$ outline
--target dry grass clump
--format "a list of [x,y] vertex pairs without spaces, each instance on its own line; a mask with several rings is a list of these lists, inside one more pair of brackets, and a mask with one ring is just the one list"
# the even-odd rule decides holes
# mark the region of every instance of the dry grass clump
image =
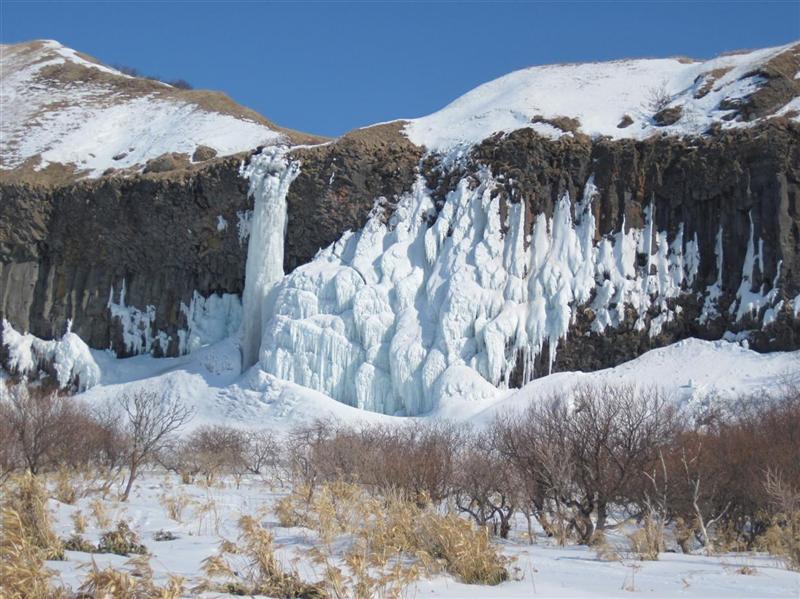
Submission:
[[787,568],[796,571],[800,571],[800,512],[787,514],[777,514],[773,519],[772,523],[758,539],[757,548],[782,558]]
[[164,508],[169,518],[179,523],[183,523],[183,517],[182,519],[184,509],[189,506],[192,502],[190,498],[187,494],[181,492],[174,495],[163,494],[159,501]]
[[[328,597],[321,586],[303,582],[297,573],[285,571],[275,555],[272,535],[251,516],[242,516],[238,523],[240,534],[236,557],[232,559],[221,552],[204,560],[201,568],[207,579],[192,591],[196,593],[208,591],[220,592],[238,595],[264,595],[284,598],[306,598],[310,599]],[[228,541],[221,549],[231,549]],[[226,579],[222,583],[212,580],[220,578]]]
[[495,585],[508,579],[509,574],[505,566],[507,562],[491,543],[489,531],[484,527],[478,528],[468,521],[453,514],[443,516],[433,511],[428,511],[420,517],[419,538],[425,552],[442,562],[445,570],[467,584]]
[[[445,571],[467,584],[495,585],[509,578],[506,561],[492,545],[488,529],[474,524],[454,514],[442,514],[428,502],[412,502],[399,495],[382,498],[371,496],[358,486],[339,482],[322,484],[307,505],[308,512],[300,517],[319,531],[322,541],[328,543],[338,534],[347,533],[356,537],[345,557],[348,574],[332,566],[330,554],[318,553],[317,561],[325,565],[332,594],[340,597],[338,589],[347,587],[368,588],[374,593],[378,587],[384,595],[391,589],[406,585],[419,577],[421,571],[432,573]],[[292,506],[299,509],[303,504]]]
[[93,553],[97,552],[97,547],[79,534],[74,534],[64,542],[64,550],[89,553]]
[[627,536],[629,541],[631,551],[642,561],[657,561],[661,552],[664,551],[664,540],[663,527],[659,519],[648,515],[642,520],[642,526]]
[[312,524],[309,519],[310,503],[311,492],[307,486],[301,485],[295,487],[290,494],[280,499],[275,505],[274,512],[281,526],[286,528],[297,527],[303,527],[312,528]]
[[92,565],[92,570],[88,573],[79,589],[79,596],[114,599],[178,599],[185,596],[184,581],[182,577],[170,575],[166,585],[160,586],[154,582],[152,569],[149,564],[149,557],[141,556],[130,560],[125,564],[130,568],[130,572],[122,572],[109,566],[99,569],[93,560]]
[[608,541],[604,532],[600,531],[594,535],[592,546],[594,547],[597,558],[602,561],[620,561],[621,557],[617,551]]
[[102,553],[111,553],[124,556],[132,554],[137,554],[142,555],[147,553],[147,549],[140,541],[137,534],[129,527],[128,523],[124,521],[119,521],[116,529],[108,531],[102,534],[100,541],[97,547],[97,552]]
[[78,489],[74,482],[73,474],[66,469],[62,468],[57,471],[55,477],[54,498],[60,502],[71,505],[74,504],[78,497]]
[[43,484],[33,475],[27,473],[16,478],[6,497],[4,508],[15,514],[20,521],[20,529],[29,544],[41,550],[43,559],[52,560],[64,560],[63,546],[53,530],[47,505],[48,497],[47,491]]
[[76,511],[72,513],[70,517],[73,523],[75,533],[80,534],[84,533],[88,524],[84,515],[80,510],[76,510]]
[[45,487],[33,475],[27,474],[13,479],[4,493],[0,516],[0,597],[7,599],[54,599],[66,596],[62,589],[51,588],[50,583],[53,572],[45,567],[44,560],[64,559],[64,547],[52,529],[47,504],[47,493]]
[[95,497],[92,501],[89,506],[97,527],[101,529],[109,528],[111,521],[108,515],[104,502],[99,497]]
[[31,542],[31,535],[22,516],[12,507],[5,505],[0,513],[1,520],[0,533],[0,595],[6,599],[55,599],[63,596],[61,590],[50,588],[50,581],[54,573],[43,565],[48,552]]

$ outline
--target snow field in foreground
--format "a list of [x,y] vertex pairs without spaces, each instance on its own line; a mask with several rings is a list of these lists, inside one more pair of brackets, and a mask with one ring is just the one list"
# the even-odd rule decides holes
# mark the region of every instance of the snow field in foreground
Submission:
[[[797,597],[800,592],[800,574],[786,570],[772,558],[763,554],[734,553],[711,556],[662,553],[658,561],[642,562],[626,555],[627,545],[623,532],[608,534],[608,541],[622,552],[622,560],[601,562],[593,549],[579,546],[558,547],[537,528],[536,544],[529,545],[523,535],[525,523],[516,521],[510,540],[498,543],[503,554],[514,559],[512,580],[493,587],[460,584],[450,576],[442,575],[420,581],[408,591],[408,596],[453,598],[592,597],[646,596],[651,597]],[[236,523],[240,516],[263,514],[258,519],[274,536],[278,556],[285,567],[296,567],[303,579],[317,581],[323,575],[310,559],[309,549],[319,543],[317,533],[305,528],[282,528],[271,508],[287,491],[271,488],[263,481],[247,478],[238,490],[230,480],[225,487],[204,487],[180,484],[178,477],[150,472],[138,479],[128,504],[102,500],[113,528],[120,519],[126,519],[152,555],[150,562],[158,582],[165,583],[167,574],[177,574],[187,578],[187,587],[197,578],[201,561],[216,552],[221,538],[235,540],[238,534]],[[68,561],[48,562],[48,566],[57,571],[60,581],[77,589],[94,560],[101,569],[108,564],[123,570],[127,558],[114,555],[67,552]],[[85,497],[72,506],[51,500],[57,534],[68,538],[74,531],[71,515],[80,510],[89,522],[84,538],[96,544],[101,533],[89,507],[95,497]],[[160,502],[163,495],[174,496],[184,492],[192,502],[184,509],[181,523],[170,519]],[[173,532],[178,538],[172,541],[154,541],[153,534],[160,530]],[[744,565],[754,570],[753,575],[743,575],[738,572]],[[337,551],[343,551],[348,539],[337,539]],[[200,505],[214,503],[215,511],[203,510]]]

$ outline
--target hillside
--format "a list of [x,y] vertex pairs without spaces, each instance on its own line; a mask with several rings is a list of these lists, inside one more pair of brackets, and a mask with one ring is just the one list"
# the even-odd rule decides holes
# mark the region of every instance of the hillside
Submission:
[[[221,92],[179,89],[159,81],[126,75],[90,57],[51,40],[38,40],[0,48],[0,91],[3,101],[2,127],[0,137],[1,175],[4,180],[25,180],[33,182],[67,182],[80,177],[97,177],[112,170],[141,171],[149,161],[167,153],[180,154],[178,164],[247,151],[266,144],[308,142],[320,139],[279,127],[253,111],[239,105]],[[203,145],[214,151],[195,156],[195,150]]]
[[433,114],[409,121],[405,131],[411,141],[440,153],[462,146],[476,144],[495,133],[531,128],[540,134],[552,138],[579,132],[593,137],[606,136],[615,139],[644,139],[656,134],[682,136],[703,134],[714,128],[731,129],[752,126],[767,119],[783,116],[797,120],[800,116],[800,43],[779,47],[731,54],[704,61],[682,58],[627,60],[609,62],[539,66],[514,72],[479,86]]

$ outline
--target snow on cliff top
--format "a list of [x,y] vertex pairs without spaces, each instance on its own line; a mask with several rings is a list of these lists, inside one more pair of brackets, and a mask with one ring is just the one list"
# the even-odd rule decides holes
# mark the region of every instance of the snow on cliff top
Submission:
[[[719,108],[722,100],[726,106],[744,100],[765,83],[765,78],[758,71],[773,59],[786,52],[793,53],[792,62],[796,63],[800,54],[800,44],[789,45],[724,56],[701,62],[678,58],[627,60],[598,63],[565,64],[533,67],[514,72],[477,87],[437,112],[408,122],[405,131],[411,142],[441,153],[477,143],[495,133],[530,127],[551,138],[564,133],[546,122],[531,123],[533,118],[539,116],[543,119],[566,117],[578,119],[583,133],[593,136],[642,139],[659,132],[675,135],[700,134],[715,122],[725,127],[744,127],[747,123],[727,119],[735,116],[735,110]],[[675,124],[658,127],[653,119],[656,101],[662,98],[669,107],[681,107],[682,114]],[[775,112],[783,113],[800,107],[796,96]],[[796,72],[782,74],[787,80],[796,81],[800,73]],[[632,122],[623,128],[619,126],[627,114]]]
[[192,154],[199,144],[209,146],[222,156],[285,140],[287,133],[217,92],[181,90],[157,81],[127,76],[54,41],[46,40],[21,44],[0,46],[0,99],[2,103],[0,122],[0,169],[27,167],[39,170],[52,163],[73,165],[76,171],[96,177],[109,167],[124,168],[143,165],[149,160],[167,152]]

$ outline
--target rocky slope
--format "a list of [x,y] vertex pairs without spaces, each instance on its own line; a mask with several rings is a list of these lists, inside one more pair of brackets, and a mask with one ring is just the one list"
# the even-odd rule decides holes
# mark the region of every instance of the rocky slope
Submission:
[[[797,118],[800,64],[797,45],[697,63],[679,59],[531,68],[483,86],[432,116],[358,130],[330,143],[294,147],[287,156],[301,166],[286,198],[288,218],[284,252],[284,295],[306,290],[316,295],[314,315],[278,306],[271,339],[275,352],[261,360],[265,370],[318,389],[346,403],[379,411],[417,413],[431,406],[406,402],[408,396],[437,398],[458,379],[473,381],[460,364],[488,385],[518,385],[551,369],[594,369],[620,363],[654,347],[688,337],[745,339],[760,350],[800,347],[800,129]],[[240,169],[249,152],[192,164],[184,157],[162,169],[138,167],[58,185],[43,172],[7,160],[18,155],[4,134],[0,213],[0,317],[43,338],[59,337],[71,319],[73,331],[95,348],[111,347],[120,355],[149,351],[173,355],[229,334],[238,325],[251,202]],[[358,294],[388,298],[366,310],[383,324],[361,322],[352,312]],[[354,281],[342,303],[323,301],[344,280]],[[410,300],[419,327],[400,344]],[[276,354],[312,355],[308,363],[289,363]],[[327,369],[328,382],[301,373]],[[315,333],[323,320],[338,337]],[[475,307],[460,312],[453,307],[458,299]],[[310,141],[284,132],[288,144]],[[594,98],[594,112],[577,103]],[[483,382],[461,390],[479,394]],[[355,258],[359,251],[372,261],[369,266]],[[436,394],[425,378],[436,374]],[[540,298],[543,311],[531,316]]]

